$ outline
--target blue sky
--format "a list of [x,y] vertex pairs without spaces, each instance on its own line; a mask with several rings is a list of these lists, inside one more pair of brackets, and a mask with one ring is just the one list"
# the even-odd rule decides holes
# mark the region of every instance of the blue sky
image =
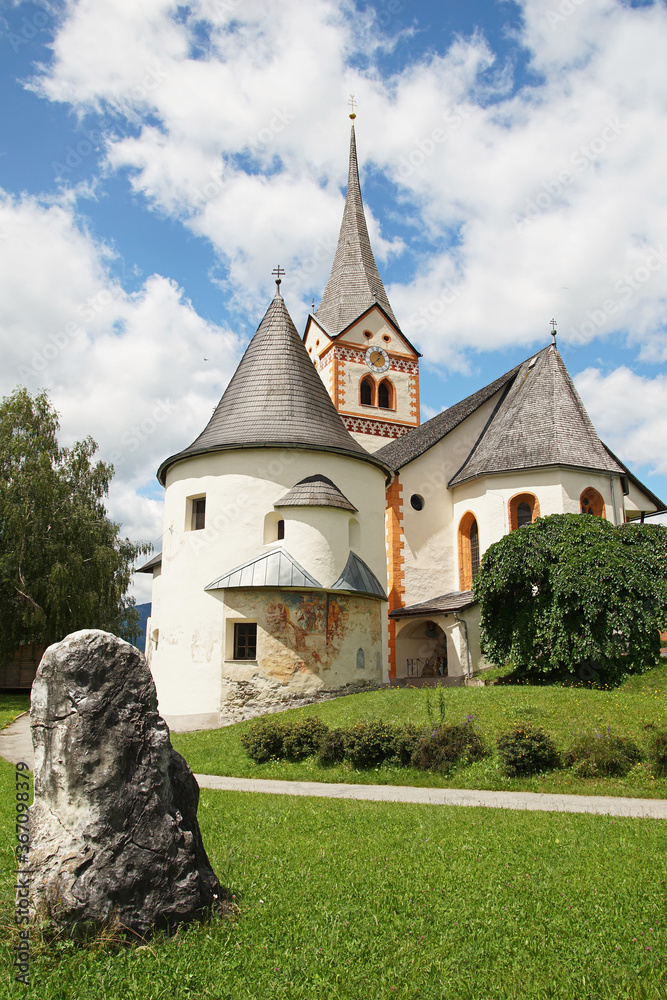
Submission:
[[0,4],[0,319],[2,395],[18,384],[47,389],[61,414],[62,436],[69,441],[91,433],[117,469],[108,507],[130,537],[159,541],[162,495],[153,475],[160,461],[192,441],[208,419],[272,295],[272,267],[285,266],[284,297],[299,329],[325,287],[340,222],[347,168],[349,93],[358,100],[357,140],[369,227],[381,274],[401,327],[423,353],[421,384],[424,419],[471,393],[547,343],[551,317],[558,319],[558,345],[601,437],[657,494],[667,499],[667,192],[665,183],[667,142],[667,11],[663,0],[469,0],[465,3],[388,0],[367,4],[326,0],[207,0],[184,5],[158,0],[74,0],[37,3]]

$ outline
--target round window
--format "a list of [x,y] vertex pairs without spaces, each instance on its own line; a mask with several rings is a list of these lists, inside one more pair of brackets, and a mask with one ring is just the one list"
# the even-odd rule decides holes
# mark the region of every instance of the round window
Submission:
[[423,509],[425,502],[423,497],[417,494],[413,494],[410,498],[410,503],[413,509],[419,511]]

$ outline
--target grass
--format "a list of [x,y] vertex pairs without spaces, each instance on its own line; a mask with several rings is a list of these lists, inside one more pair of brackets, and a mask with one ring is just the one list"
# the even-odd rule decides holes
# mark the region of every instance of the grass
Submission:
[[[647,758],[655,730],[667,730],[667,663],[612,690],[551,686],[512,685],[441,689],[446,722],[462,722],[470,713],[490,747],[495,747],[495,738],[515,721],[532,722],[549,732],[562,750],[579,735],[606,731],[635,738]],[[196,773],[288,780],[422,786],[667,798],[667,779],[654,776],[649,762],[639,763],[625,778],[581,778],[566,769],[524,778],[507,778],[495,751],[487,759],[467,767],[461,767],[445,776],[385,765],[362,771],[346,763],[322,769],[312,758],[301,762],[273,761],[259,765],[250,760],[241,746],[240,736],[252,722],[246,721],[224,729],[172,735],[172,741]],[[427,689],[390,689],[348,696],[282,713],[284,719],[316,714],[331,727],[348,726],[358,721],[382,718],[387,721],[427,724]],[[430,692],[431,705],[438,715],[437,692]]]
[[20,993],[27,1000],[106,1000],[110,997],[149,1000],[277,1000],[365,1000],[369,997],[411,1000],[573,1000],[658,1000],[667,990],[667,936],[666,903],[667,839],[661,822],[603,817],[326,800],[203,791],[199,813],[203,836],[214,868],[236,898],[237,916],[183,929],[172,939],[159,935],[143,947],[75,946],[67,940],[46,944],[33,934],[30,987],[12,983],[13,942],[11,872],[13,769],[3,762],[0,766],[0,830],[4,863],[1,891],[0,997]]
[[5,692],[0,692],[0,729],[4,728],[18,716],[30,708],[30,698],[28,693],[12,694]]

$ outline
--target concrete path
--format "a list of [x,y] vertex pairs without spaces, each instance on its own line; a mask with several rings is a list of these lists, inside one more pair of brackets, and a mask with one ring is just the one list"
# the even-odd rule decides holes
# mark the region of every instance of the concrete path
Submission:
[[404,786],[337,784],[210,776],[196,774],[196,778],[201,788],[346,799],[499,808],[520,810],[583,813],[662,819],[667,819],[667,800],[644,799],[575,795],[548,794],[457,789],[420,788]]
[[[211,776],[197,774],[196,778],[201,788],[262,793],[376,801],[466,806],[523,810],[598,814],[659,819],[667,819],[667,800],[491,791],[456,789],[419,788],[404,786],[336,784]],[[34,760],[29,725],[29,713],[25,712],[0,732],[0,756],[14,763],[24,760],[32,769]]]
[[14,763],[22,761],[28,764],[32,770],[34,759],[30,730],[29,712],[24,712],[11,723],[0,731],[0,757]]

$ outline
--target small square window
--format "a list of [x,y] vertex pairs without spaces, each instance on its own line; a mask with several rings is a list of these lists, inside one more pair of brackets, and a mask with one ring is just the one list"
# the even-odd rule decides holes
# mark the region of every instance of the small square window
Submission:
[[257,623],[234,623],[234,659],[239,660],[249,659],[252,660],[256,659],[257,635]]
[[205,528],[205,521],[206,501],[205,497],[192,499],[191,530],[201,530]]

